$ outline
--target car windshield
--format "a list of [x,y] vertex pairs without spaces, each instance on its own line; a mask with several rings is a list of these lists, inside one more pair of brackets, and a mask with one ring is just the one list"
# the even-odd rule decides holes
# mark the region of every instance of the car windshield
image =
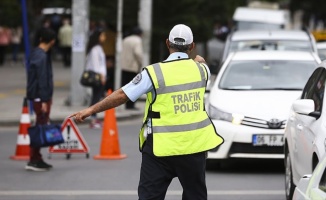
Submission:
[[266,23],[256,22],[242,21],[238,21],[237,24],[237,30],[254,30],[252,29],[261,30],[276,30],[283,29],[283,26],[279,24]]
[[321,60],[325,60],[326,58],[326,49],[318,49],[318,54]]
[[313,61],[295,61],[293,60],[289,61],[279,60],[281,61],[273,60],[254,60],[250,61],[231,61],[224,72],[221,79],[219,86],[220,89],[231,90],[302,90],[306,82],[316,67],[317,63]]
[[282,50],[301,51],[313,51],[312,46],[309,41],[291,40],[280,40],[276,41],[262,40],[246,40],[244,41],[235,41],[231,42],[229,52],[240,51],[261,50]]

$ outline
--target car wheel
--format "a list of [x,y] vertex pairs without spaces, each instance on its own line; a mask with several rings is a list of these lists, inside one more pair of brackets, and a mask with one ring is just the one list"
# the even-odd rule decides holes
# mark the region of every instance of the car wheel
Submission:
[[293,175],[292,171],[290,155],[288,151],[289,150],[286,150],[285,155],[285,185],[286,199],[288,200],[292,200],[292,197],[294,192],[295,186],[293,182]]

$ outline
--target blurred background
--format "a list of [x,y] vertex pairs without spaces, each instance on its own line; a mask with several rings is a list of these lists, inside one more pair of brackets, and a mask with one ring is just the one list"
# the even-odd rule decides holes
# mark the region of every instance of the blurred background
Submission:
[[[84,47],[90,34],[97,28],[105,29],[107,39],[102,46],[106,55],[108,68],[112,77],[111,84],[119,87],[120,79],[114,80],[114,77],[120,77],[119,71],[113,69],[119,69],[118,57],[121,50],[121,40],[131,34],[131,30],[135,27],[140,27],[143,31],[143,43],[144,53],[143,66],[163,60],[169,55],[165,43],[169,32],[174,25],[181,23],[191,26],[196,46],[194,54],[200,54],[206,59],[213,74],[217,74],[218,69],[222,62],[222,55],[228,35],[236,30],[245,28],[262,29],[271,28],[266,23],[270,20],[276,20],[276,17],[264,18],[257,24],[248,24],[248,17],[252,15],[238,9],[240,8],[261,9],[265,11],[278,11],[283,15],[282,24],[273,24],[271,29],[304,29],[310,32],[318,43],[326,39],[325,23],[326,19],[326,1],[322,0],[309,1],[305,0],[276,0],[262,1],[240,0],[155,0],[113,0],[107,1],[95,0],[0,0],[0,33],[6,31],[10,36],[11,40],[0,44],[1,66],[23,60],[28,56],[27,52],[37,44],[37,34],[41,27],[51,27],[57,34],[65,21],[70,24],[73,30],[72,34],[73,42],[83,42],[82,46],[73,46],[69,51],[73,54],[71,61],[64,63],[64,68],[73,66],[71,72],[76,75],[71,78],[71,98],[75,103],[74,97],[81,93],[80,86],[74,86],[79,84],[79,78],[84,60]],[[60,61],[65,59],[65,54],[60,46],[60,37],[52,51],[52,61]]]
[[[147,9],[152,9],[152,16],[151,51],[150,62],[156,62],[163,59],[168,52],[165,47],[164,40],[167,36],[170,29],[177,23],[183,23],[188,25],[192,28],[195,38],[195,42],[204,45],[201,50],[207,58],[208,51],[206,47],[207,41],[214,37],[218,37],[223,41],[226,35],[217,35],[217,30],[221,25],[230,28],[234,25],[232,17],[237,7],[246,7],[253,1],[245,0],[221,0],[217,1],[211,0],[156,0],[152,2],[152,7]],[[72,0],[26,0],[27,9],[30,43],[33,44],[33,38],[36,32],[44,23],[48,23],[57,32],[62,24],[63,18],[72,18]],[[266,4],[270,3],[272,9],[277,9],[288,10],[292,27],[296,20],[308,27],[310,31],[323,30],[323,25],[326,19],[326,1],[320,0],[309,1],[303,0],[272,0],[268,1],[260,1]],[[108,41],[112,44],[111,49],[106,49],[106,54],[114,54],[115,35],[117,24],[117,7],[118,1],[89,0],[89,29],[90,31],[97,26],[104,26],[112,32]],[[0,0],[0,27],[14,28],[22,25],[22,9],[20,0]],[[140,0],[123,0],[123,19],[122,30],[124,36],[128,34],[132,27],[138,25],[138,21],[140,6]],[[18,50],[23,51],[23,44]],[[7,51],[11,52],[9,46]]]

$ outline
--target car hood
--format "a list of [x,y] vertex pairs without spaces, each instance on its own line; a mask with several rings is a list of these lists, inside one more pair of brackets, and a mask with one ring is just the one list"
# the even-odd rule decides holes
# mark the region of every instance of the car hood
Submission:
[[240,114],[245,116],[250,117],[267,120],[274,118],[281,120],[286,120],[288,116],[293,101],[299,98],[301,94],[301,91],[286,91],[276,90],[260,91],[222,90],[216,90],[210,92],[209,99],[209,103],[215,107],[225,112],[236,114]]

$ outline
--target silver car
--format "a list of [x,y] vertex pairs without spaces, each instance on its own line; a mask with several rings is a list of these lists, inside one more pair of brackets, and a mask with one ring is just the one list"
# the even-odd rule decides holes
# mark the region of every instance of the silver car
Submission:
[[230,34],[229,35],[226,41],[225,47],[223,51],[222,61],[224,61],[230,52],[240,51],[261,50],[269,50],[302,51],[306,51],[313,52],[317,54],[317,49],[316,42],[312,34],[307,31],[299,30],[266,30],[262,31],[254,30],[245,30],[241,31],[235,31]]

